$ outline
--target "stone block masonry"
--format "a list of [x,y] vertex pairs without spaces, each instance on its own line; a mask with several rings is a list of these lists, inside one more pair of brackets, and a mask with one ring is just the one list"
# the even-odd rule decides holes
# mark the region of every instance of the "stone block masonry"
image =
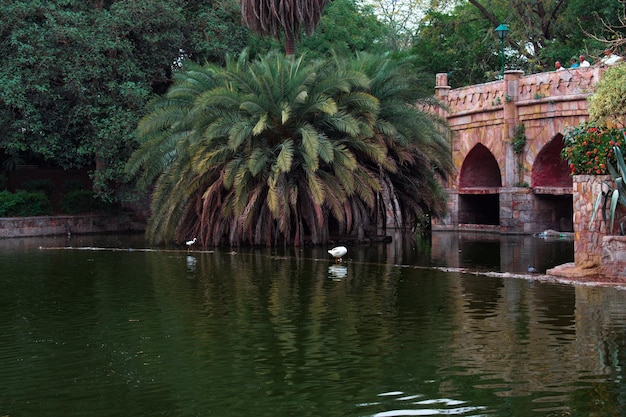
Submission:
[[145,223],[135,220],[132,214],[123,214],[114,216],[108,215],[49,216],[0,218],[0,238],[65,235],[69,234],[90,234],[124,232],[135,232],[145,230]]

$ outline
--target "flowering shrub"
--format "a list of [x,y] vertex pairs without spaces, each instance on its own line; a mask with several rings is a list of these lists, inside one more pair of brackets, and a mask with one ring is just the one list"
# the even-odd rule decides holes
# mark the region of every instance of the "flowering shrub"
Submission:
[[613,128],[609,128],[602,126],[598,126],[590,122],[583,122],[579,126],[571,128],[564,136],[564,147],[561,153],[563,159],[568,161],[571,174],[603,175],[607,173],[606,161],[610,161],[615,167],[616,161],[613,146],[621,146],[624,142],[624,129]]

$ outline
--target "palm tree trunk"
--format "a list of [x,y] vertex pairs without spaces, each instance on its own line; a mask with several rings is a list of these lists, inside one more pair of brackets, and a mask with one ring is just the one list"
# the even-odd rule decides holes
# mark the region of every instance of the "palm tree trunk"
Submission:
[[291,56],[295,55],[295,41],[293,31],[289,30],[285,30],[285,53],[287,56]]

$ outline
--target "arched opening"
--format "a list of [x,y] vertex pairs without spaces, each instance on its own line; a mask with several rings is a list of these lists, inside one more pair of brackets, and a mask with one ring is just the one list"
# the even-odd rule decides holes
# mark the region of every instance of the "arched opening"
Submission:
[[491,152],[483,145],[479,143],[470,151],[464,161],[460,171],[459,180],[459,189],[470,188],[483,187],[498,188],[502,186],[500,169],[496,160]]
[[459,180],[459,200],[458,213],[459,223],[471,224],[500,225],[499,189],[502,185],[500,168],[493,154],[483,145],[479,143],[467,154],[460,171]]
[[566,232],[573,232],[573,212],[572,179],[570,175],[567,162],[561,158],[561,151],[564,145],[561,133],[557,135],[544,146],[538,154],[532,168],[531,179],[532,188],[535,195],[535,216],[534,221],[539,229],[549,229]]
[[572,179],[569,171],[567,162],[561,158],[561,152],[564,146],[562,134],[557,134],[552,140],[543,147],[537,156],[532,168],[531,179],[532,188],[539,187],[565,187],[571,189],[572,185]]

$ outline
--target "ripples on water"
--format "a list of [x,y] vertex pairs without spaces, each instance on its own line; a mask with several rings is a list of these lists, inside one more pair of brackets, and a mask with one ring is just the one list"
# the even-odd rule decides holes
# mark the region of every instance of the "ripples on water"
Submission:
[[[545,269],[560,249],[540,247],[541,256],[529,245],[487,244],[495,260],[480,260],[477,274],[469,260],[486,254],[466,249],[472,246],[466,239],[437,245],[390,251],[389,246],[351,248],[347,263],[335,264],[323,250],[206,252],[128,250],[42,250],[27,245],[0,249],[0,416],[275,416],[366,416],[387,417],[425,415],[497,416],[553,416],[622,415],[626,410],[623,374],[626,316],[625,291],[532,281],[521,275],[530,261]],[[100,246],[102,242],[82,242],[81,246]],[[123,238],[110,246],[126,248]]]

